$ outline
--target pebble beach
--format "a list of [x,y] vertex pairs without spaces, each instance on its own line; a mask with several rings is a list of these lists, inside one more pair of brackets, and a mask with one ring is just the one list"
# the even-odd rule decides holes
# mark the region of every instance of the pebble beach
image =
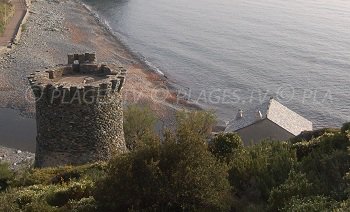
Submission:
[[[67,64],[66,54],[71,53],[96,52],[98,62],[111,63],[124,66],[127,70],[127,81],[123,89],[123,93],[125,105],[134,104],[149,105],[161,121],[169,126],[173,124],[176,110],[192,108],[184,102],[176,101],[176,93],[171,90],[165,77],[151,71],[149,67],[141,61],[106,28],[102,25],[93,13],[79,1],[37,0],[31,2],[28,19],[23,28],[21,39],[12,48],[0,53],[0,108],[11,108],[20,111],[23,116],[30,117],[35,117],[35,103],[32,99],[31,92],[27,78],[29,74],[36,71],[49,69],[59,64]],[[18,154],[18,150],[9,149],[0,147],[0,155],[6,155],[6,157],[0,157],[0,162],[5,160],[13,165],[20,163],[34,157],[32,153],[24,154]],[[0,120],[3,123],[7,120]]]

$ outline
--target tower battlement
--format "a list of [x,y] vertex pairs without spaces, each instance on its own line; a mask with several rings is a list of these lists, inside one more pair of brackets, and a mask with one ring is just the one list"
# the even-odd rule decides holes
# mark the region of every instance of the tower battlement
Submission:
[[113,64],[108,66],[105,64],[96,64],[95,55],[87,53],[85,54],[80,54],[68,55],[68,65],[63,65],[47,71],[38,71],[30,75],[28,79],[36,99],[41,98],[45,98],[55,100],[64,100],[64,102],[71,102],[79,99],[80,103],[86,97],[97,99],[112,94],[116,92],[120,92],[125,82],[126,70],[122,67]]
[[126,151],[123,128],[122,98],[120,92],[125,82],[126,70],[122,67],[112,64],[109,65],[96,63],[96,55],[92,53],[87,53],[83,54],[68,54],[68,64],[58,66],[50,70],[40,71],[31,74],[28,78],[31,87],[36,100],[37,140],[36,160],[34,165],[41,167],[73,164],[82,164],[102,160],[108,160],[116,152],[122,152]]

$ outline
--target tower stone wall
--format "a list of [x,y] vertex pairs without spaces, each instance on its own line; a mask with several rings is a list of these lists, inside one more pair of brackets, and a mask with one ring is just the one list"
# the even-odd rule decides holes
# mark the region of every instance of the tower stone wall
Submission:
[[95,60],[95,54],[85,54],[80,54],[68,55],[68,64],[53,69],[48,71],[39,71],[32,74],[28,78],[30,83],[36,100],[37,142],[35,164],[36,167],[44,167],[66,165],[76,165],[103,160],[109,160],[113,154],[127,151],[124,139],[123,123],[122,100],[120,92],[125,82],[126,69],[113,65],[97,64]]

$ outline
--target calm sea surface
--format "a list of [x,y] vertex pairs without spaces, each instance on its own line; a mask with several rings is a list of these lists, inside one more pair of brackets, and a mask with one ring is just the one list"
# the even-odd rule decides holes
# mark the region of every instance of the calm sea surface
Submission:
[[206,108],[214,109],[221,120],[228,121],[234,117],[239,108],[253,107],[273,96],[292,109],[314,122],[315,127],[332,126],[337,127],[350,119],[350,1],[344,0],[219,0],[85,0],[85,2],[131,50],[138,54],[152,66],[167,75],[181,91]]
[[[350,1],[344,0],[189,0],[84,0],[101,19],[129,48],[147,62],[156,70],[164,73],[179,91],[207,109],[215,109],[220,120],[225,122],[231,120],[238,110],[253,107],[273,96],[289,107],[312,121],[317,129],[324,126],[337,127],[350,119]],[[35,120],[23,118],[15,111],[7,109],[0,109],[1,117],[7,122],[0,122],[1,145],[35,151]]]
[[36,125],[35,119],[27,118],[20,115],[17,111],[10,109],[0,108],[0,113],[1,117],[0,122],[0,145],[13,148],[35,152]]

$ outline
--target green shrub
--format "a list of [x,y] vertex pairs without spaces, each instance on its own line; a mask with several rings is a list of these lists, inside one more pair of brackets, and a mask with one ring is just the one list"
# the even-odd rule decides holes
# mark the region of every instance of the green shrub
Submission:
[[128,147],[134,150],[119,156],[107,163],[97,163],[74,167],[70,166],[44,169],[25,169],[15,173],[15,178],[6,165],[0,165],[0,179],[11,185],[6,190],[0,193],[0,211],[121,211],[133,210],[150,211],[283,211],[350,211],[350,153],[349,132],[344,133],[339,130],[310,132],[304,138],[296,142],[276,142],[266,141],[255,145],[244,147],[241,140],[237,134],[220,134],[208,143],[215,118],[211,112],[181,112],[177,114],[177,130],[167,130],[161,137],[155,135],[153,115],[144,108],[127,110],[126,133],[130,142]]
[[66,183],[74,179],[77,180],[83,176],[86,178],[94,180],[99,178],[105,174],[105,168],[106,164],[102,162],[98,162],[98,163],[82,165],[83,166],[67,166],[50,168],[40,169],[35,169],[31,168],[23,170],[23,171],[16,174],[13,185],[17,187],[24,186],[28,186],[40,184],[46,185],[62,183]]
[[11,193],[7,191],[5,192],[0,193],[0,211],[3,212],[15,212],[20,211],[20,209],[16,203],[15,201],[16,197],[17,196],[13,193]]
[[339,203],[338,207],[334,208],[333,211],[335,212],[339,212],[350,211],[350,198],[348,198],[348,199]]
[[316,139],[324,135],[325,134],[335,134],[340,132],[340,130],[339,129],[329,128],[322,128],[324,129],[320,129],[312,131],[305,131],[301,133],[301,134],[289,140],[293,143],[293,144],[299,142],[305,141],[309,141],[315,139]]
[[[243,201],[248,201],[249,203],[260,204],[261,201],[266,202],[269,197],[271,189],[283,183],[288,177],[290,171],[295,167],[296,161],[296,157],[295,152],[288,143],[278,142],[266,142],[247,147],[233,154],[231,158],[229,174],[230,175],[229,179],[231,184],[235,189],[237,202],[242,202],[243,205],[238,207],[245,207],[246,203]],[[241,210],[240,208],[236,208],[237,210]]]
[[[0,211],[74,211],[78,211],[82,208],[90,209],[94,207],[92,201],[88,204],[88,199],[93,199],[91,196],[95,186],[93,182],[105,176],[106,163],[95,163],[74,167],[68,166],[64,167],[40,169],[28,169],[18,173],[15,179],[11,185],[11,188],[0,194],[0,202],[8,202],[7,206],[0,204]],[[71,208],[73,210],[68,210],[67,208]]]
[[183,111],[177,113],[177,136],[179,137],[183,136],[187,136],[191,134],[194,136],[198,136],[202,139],[209,139],[211,136],[212,129],[214,125],[216,122],[216,118],[213,112],[207,111],[197,111],[187,112]]
[[228,201],[230,188],[226,176],[226,168],[217,162],[213,156],[208,152],[199,149],[190,152],[180,144],[174,144],[166,147],[153,148],[141,150],[120,157],[112,162],[109,175],[98,184],[96,192],[94,196],[104,210],[123,211],[130,209],[141,210],[143,209],[148,210],[197,210],[206,208],[212,210],[229,209]]
[[14,174],[9,168],[9,165],[4,163],[0,163],[0,192],[6,190],[9,185],[10,180],[13,178]]
[[318,148],[319,148],[320,144],[320,143],[319,139],[313,139],[309,141],[304,141],[293,144],[293,148],[296,150],[296,154],[299,161],[300,160],[307,156],[313,151]]
[[5,192],[0,195],[0,200],[8,203],[10,205],[0,207],[0,211],[9,211],[5,208],[13,208],[15,212],[21,210],[24,211],[55,211],[59,208],[68,204],[70,201],[72,206],[75,201],[79,205],[80,200],[85,198],[89,198],[92,194],[94,187],[94,183],[90,180],[81,180],[78,182],[72,182],[67,184],[55,185],[37,185],[29,186],[22,188],[17,188],[8,190],[10,191]]
[[306,158],[301,162],[300,169],[307,174],[308,179],[314,183],[317,189],[319,194],[323,194],[339,200],[346,198],[345,190],[346,188],[346,183],[344,177],[346,173],[350,167],[350,159],[348,154],[342,151],[337,150],[331,154],[323,154],[316,151]]
[[331,211],[336,207],[338,203],[336,201],[326,197],[322,196],[312,196],[304,198],[299,198],[293,197],[289,202],[281,211],[292,212],[306,211],[309,212],[326,212]]
[[[186,126],[182,126],[177,130],[175,135],[168,132],[164,137],[165,139],[161,145],[159,141],[146,146],[141,147],[130,153],[119,156],[109,163],[108,175],[97,184],[94,196],[98,203],[100,208],[106,211],[145,210],[199,210],[203,209],[217,211],[230,209],[230,187],[227,177],[227,167],[216,160],[216,159],[207,149],[205,137],[206,131],[198,131],[190,124]],[[203,116],[196,114],[181,114],[181,121],[185,121],[188,117],[203,118]],[[205,129],[206,126],[197,125],[200,129]],[[208,121],[203,121],[201,125],[207,125]]]
[[124,127],[125,141],[128,149],[132,150],[136,148],[137,146],[154,138],[156,133],[155,132],[156,117],[152,111],[148,107],[132,106],[128,106],[124,112]]
[[27,29],[27,24],[25,23],[21,25],[21,32],[25,32]]
[[344,135],[347,131],[350,131],[350,122],[343,124],[342,129],[341,127],[341,131]]
[[57,176],[73,168],[74,167],[70,167],[66,166],[68,167],[51,168],[39,169],[29,168],[24,170],[20,173],[17,174],[14,184],[18,187],[23,186],[28,186],[40,184],[47,185],[51,184],[53,179]]
[[292,197],[296,197],[301,198],[309,196],[314,193],[313,192],[313,187],[311,183],[307,179],[305,174],[297,173],[295,171],[291,171],[288,178],[283,184],[276,187],[272,189],[268,202],[269,204],[269,209],[272,211],[276,211],[280,210],[285,207]]
[[40,199],[41,200],[44,195],[49,191],[50,187],[41,185],[33,185],[35,186],[31,186],[21,189],[17,189],[10,191],[15,194],[15,201],[19,208],[23,209],[24,208],[30,204],[39,200]]
[[47,202],[43,201],[39,200],[41,201],[38,201],[32,202],[27,205],[26,206],[22,211],[29,212],[59,212],[60,210],[58,208],[50,206]]
[[347,197],[345,191],[347,187],[346,181],[344,177],[350,168],[350,156],[348,152],[348,148],[350,144],[350,140],[342,134],[337,134],[331,135],[325,135],[319,138],[319,145],[315,148],[306,156],[300,161],[299,169],[307,175],[309,181],[313,182],[318,190],[318,194],[322,195],[329,196],[338,201],[340,201]]
[[91,196],[94,188],[94,183],[91,181],[87,180],[83,180],[78,182],[73,182],[69,184],[60,186],[61,187],[57,187],[51,191],[47,196],[46,194],[46,200],[49,205],[54,206],[61,207],[65,205],[71,200],[80,200],[83,198],[87,198]]
[[346,186],[345,192],[350,200],[350,170],[344,177],[345,182]]
[[293,147],[296,149],[298,160],[300,160],[307,156],[313,152],[321,152],[326,154],[331,153],[336,150],[346,151],[346,150],[350,145],[349,139],[343,134],[337,133],[324,133],[323,135],[316,138],[314,138],[308,141],[304,141],[298,142],[293,144]]
[[84,198],[83,198],[79,200],[70,200],[68,204],[64,207],[63,206],[62,211],[82,212],[93,212],[98,211],[97,205],[95,199],[91,196],[92,197]]
[[243,148],[243,144],[242,140],[237,133],[220,133],[214,138],[213,138],[209,144],[209,149],[217,158],[222,159],[226,161],[227,159],[235,150]]

